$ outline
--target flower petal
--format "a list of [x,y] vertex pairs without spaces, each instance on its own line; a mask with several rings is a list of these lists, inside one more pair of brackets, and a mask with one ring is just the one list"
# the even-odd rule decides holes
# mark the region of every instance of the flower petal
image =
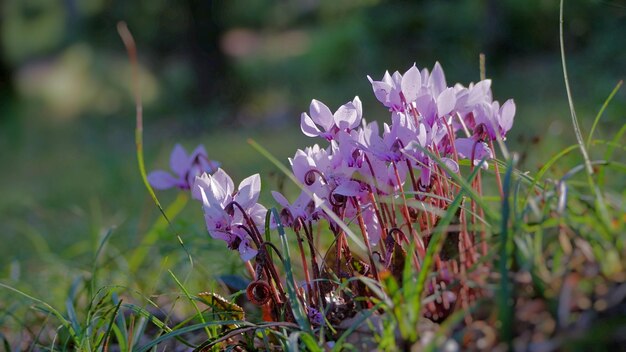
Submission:
[[252,259],[258,254],[258,250],[257,250],[253,248],[249,245],[249,241],[246,237],[246,239],[242,239],[242,240],[239,245],[238,249],[240,256],[243,261],[248,261]]
[[150,173],[147,177],[148,181],[152,187],[159,190],[163,190],[178,186],[179,180],[166,171],[161,170],[157,170]]
[[191,188],[192,196],[192,198],[198,200],[202,201],[203,199],[202,192],[200,191],[205,191],[209,189],[210,185],[210,179],[208,174],[204,173],[201,175],[196,177]]
[[311,118],[315,123],[319,125],[327,132],[331,130],[334,124],[333,115],[328,107],[323,103],[315,99],[313,99],[310,105],[310,114]]
[[391,90],[391,85],[385,82],[379,81],[373,81],[369,75],[368,78],[369,79],[372,86],[373,91],[377,99],[386,106],[387,106],[389,94]]
[[187,154],[184,148],[180,144],[176,144],[170,156],[170,166],[174,173],[180,176],[184,176],[191,163]]
[[429,78],[429,84],[434,94],[432,95],[438,96],[447,86],[444,72],[439,62],[436,62],[432,71]]
[[189,158],[191,163],[192,162],[197,158],[201,158],[204,157],[204,159],[208,159],[207,153],[205,147],[202,145],[198,145],[191,154]]
[[350,102],[343,105],[335,112],[334,116],[334,123],[339,129],[344,130],[352,128],[351,126],[359,125],[357,120],[358,116],[357,110],[353,103]]
[[454,88],[446,88],[437,98],[437,104],[438,116],[440,117],[448,115],[455,107],[456,103],[456,93]]
[[294,174],[299,181],[303,183],[305,182],[305,176],[308,171],[312,168],[312,163],[309,157],[302,150],[298,150],[295,155],[293,159],[289,159],[292,166],[292,170]]
[[361,125],[362,115],[362,103],[359,97],[357,96],[355,96],[355,97],[352,102],[352,103],[356,109],[357,115],[357,120],[355,124],[355,125],[348,127],[351,129],[357,128],[360,123]]
[[472,106],[479,104],[483,102],[491,102],[491,97],[490,93],[491,79],[486,79],[479,82],[471,88],[469,92],[469,96],[467,101],[467,105]]
[[271,193],[274,199],[284,208],[289,208],[290,206],[290,205],[287,199],[280,193],[275,191],[271,191]]
[[234,184],[231,178],[223,169],[219,168],[211,177],[213,183],[218,184],[223,191],[225,195],[232,195],[234,192]]
[[509,99],[504,103],[500,109],[500,115],[499,124],[502,129],[505,133],[511,129],[516,111],[516,107],[513,99]]
[[318,136],[322,133],[321,132],[307,113],[302,113],[301,116],[301,130],[303,134],[309,137],[314,137]]
[[450,170],[451,171],[454,173],[458,173],[459,171],[459,167],[458,163],[454,160],[449,158],[443,157],[441,159]]
[[493,155],[490,149],[485,142],[480,142],[476,143],[475,139],[469,138],[459,138],[455,140],[455,147],[458,154],[460,158],[471,159],[473,151],[474,158],[473,162],[476,166],[479,161],[486,157],[488,159],[492,159]]
[[334,189],[333,193],[346,196],[356,196],[360,194],[361,192],[361,187],[360,183],[356,181],[351,180],[346,182],[342,182],[339,186]]
[[245,209],[249,208],[256,203],[258,199],[261,186],[261,182],[259,174],[255,174],[241,181],[239,185],[238,190],[234,198],[234,200]]
[[263,231],[265,223],[266,215],[268,211],[264,206],[258,203],[256,203],[249,208],[247,212],[250,217],[257,226],[261,233]]
[[403,75],[401,83],[401,89],[407,103],[413,102],[417,99],[419,92],[421,88],[421,76],[419,71],[415,65],[414,65]]

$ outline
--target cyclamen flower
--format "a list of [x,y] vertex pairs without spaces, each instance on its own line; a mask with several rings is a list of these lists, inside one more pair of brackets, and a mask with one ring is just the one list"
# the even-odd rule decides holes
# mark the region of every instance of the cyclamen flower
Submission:
[[474,113],[475,122],[478,127],[482,123],[486,128],[488,136],[493,140],[497,139],[499,137],[503,139],[512,126],[516,108],[513,99],[509,99],[500,107],[499,103],[495,100],[492,104],[484,103],[477,106]]
[[[484,142],[476,140],[472,138],[457,138],[455,141],[455,147],[459,158],[467,159],[471,159],[473,154],[473,164],[476,165],[484,158],[488,160],[493,158],[493,154],[491,150],[488,145]],[[485,169],[488,167],[488,163],[485,161],[483,165]]]
[[150,184],[156,189],[162,190],[174,187],[185,190],[189,190],[194,182],[195,178],[204,172],[211,173],[219,167],[219,163],[209,159],[205,150],[204,146],[200,145],[189,155],[181,145],[177,143],[172,152],[170,158],[170,167],[175,174],[162,170],[153,171],[147,177]]
[[375,95],[377,99],[392,111],[404,111],[406,103],[414,102],[417,98],[422,86],[421,74],[415,65],[402,75],[397,71],[391,75],[386,71],[381,81],[375,81],[368,75],[367,77],[371,84]]
[[251,239],[246,229],[249,225],[241,211],[243,210],[246,216],[250,218],[257,229],[263,229],[265,215],[268,210],[257,202],[261,186],[259,174],[256,174],[245,179],[240,183],[237,190],[234,189],[234,184],[230,176],[220,168],[213,175],[203,174],[196,179],[192,189],[193,198],[201,201],[208,233],[214,238],[224,240],[228,245],[230,249],[238,249],[242,260],[246,261],[251,259],[259,252],[250,246]]
[[307,193],[303,191],[297,199],[291,205],[289,202],[280,192],[272,191],[272,196],[283,208],[280,214],[283,225],[296,228],[299,226],[298,219],[304,221],[313,220],[316,216],[316,210],[315,203]]
[[392,111],[399,112],[405,112],[409,106],[425,95],[436,101],[435,112],[442,116],[449,114],[454,108],[456,101],[456,96],[454,88],[447,88],[445,76],[440,64],[437,61],[431,74],[426,68],[421,71],[414,65],[402,75],[397,71],[391,75],[387,71],[381,81],[375,81],[368,75],[368,79],[372,85],[373,90],[378,100]]
[[301,118],[301,130],[306,136],[313,137],[319,136],[331,141],[339,131],[349,131],[359,126],[362,116],[362,105],[360,100],[357,95],[352,101],[343,105],[333,114],[325,104],[315,99],[310,103],[310,115],[306,113],[302,113]]

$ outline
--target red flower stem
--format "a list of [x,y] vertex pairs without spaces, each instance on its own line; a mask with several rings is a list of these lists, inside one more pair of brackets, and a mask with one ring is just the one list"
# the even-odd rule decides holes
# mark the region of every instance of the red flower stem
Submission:
[[318,281],[321,277],[318,264],[317,263],[315,245],[314,247],[312,232],[312,225],[310,221],[307,226],[301,218],[298,218],[298,222],[299,220],[303,229],[304,229],[308,244],[311,258],[311,264],[313,276],[313,286],[315,293],[319,296],[314,299],[315,302],[316,300],[323,295],[319,288]]
[[371,267],[372,267],[372,272],[376,281],[380,281],[375,261],[374,260],[373,255],[370,244],[369,238],[362,215],[361,207],[359,202],[356,197],[352,197],[354,206],[357,210],[357,217],[360,229],[362,233],[365,244],[367,249]]
[[417,183],[414,175],[413,168],[409,160],[407,158],[406,160],[407,165],[409,172],[410,177],[411,179],[411,183],[413,190],[415,193],[414,197],[415,197],[416,200],[419,200],[419,196],[421,196],[418,194],[419,190],[417,186]]
[[311,305],[314,301],[313,296],[313,290],[311,284],[310,276],[307,262],[303,245],[302,244],[303,240],[301,235],[300,235],[299,231],[295,230],[296,235],[302,263],[305,277],[305,281],[307,286],[307,297],[309,298],[309,302]]
[[[500,174],[499,172],[499,168],[498,163],[494,161],[495,173],[499,191],[501,198],[504,198],[503,187]],[[490,139],[489,143],[494,159],[496,158],[496,153],[492,139],[491,141]]]
[[[481,222],[481,252],[483,256],[486,256],[488,251],[487,247],[486,236],[486,231],[485,226],[483,222]],[[477,175],[478,185],[478,194],[482,196],[482,179],[480,171]],[[484,219],[484,211],[481,207],[478,211],[480,217]],[[476,226],[476,224],[473,225]]]
[[[249,232],[250,236],[255,243],[258,249],[261,249],[261,245],[264,241],[258,229],[251,218],[237,202],[234,201],[229,204],[231,204],[239,209],[248,225]],[[273,262],[269,261],[269,256],[268,258],[266,268],[269,272],[270,276],[276,284],[280,293],[280,297],[285,297],[285,292],[281,281]]]
[[390,208],[389,204],[383,203],[383,207],[384,211],[383,214],[387,214],[388,220],[389,218],[390,226],[391,228],[395,227],[399,227],[397,225],[395,210],[395,207],[391,206]]
[[[387,229],[387,220],[384,212],[381,214],[380,208],[383,206],[377,202],[371,187],[369,187],[369,196],[370,200],[374,207],[377,218],[381,227],[382,232],[381,237],[382,240],[386,239]],[[375,186],[377,194],[380,195],[380,185],[379,185],[372,165],[367,154],[364,154],[364,158],[367,164]],[[383,250],[384,252],[384,241],[381,241]]]
[[[336,237],[337,237],[336,250],[336,256],[337,276],[340,277],[341,267],[341,257],[343,253],[343,249],[345,240],[345,235],[344,231],[340,228],[339,232]],[[344,219],[345,213],[345,208],[344,206],[340,219]]]
[[246,261],[245,264],[245,266],[249,274],[253,280],[256,280],[256,273],[250,261]]
[[414,239],[416,243],[418,253],[419,253],[420,257],[423,257],[425,253],[424,245],[422,240],[419,236],[417,232],[413,229],[408,208],[407,203],[406,197],[401,185],[401,181],[397,167],[396,163],[392,162],[396,178],[398,185],[401,189],[400,193],[402,197],[403,203],[401,210],[401,212],[405,220],[407,226],[411,235]]

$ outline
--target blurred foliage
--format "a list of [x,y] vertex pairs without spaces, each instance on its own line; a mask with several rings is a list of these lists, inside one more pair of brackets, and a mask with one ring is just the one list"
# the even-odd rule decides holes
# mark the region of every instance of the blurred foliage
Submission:
[[[43,77],[39,85],[52,85],[58,94],[45,99],[44,107],[67,104],[68,108],[52,110],[61,115],[77,116],[83,114],[119,115],[120,98],[114,92],[127,84],[119,76],[125,69],[114,61],[126,60],[114,26],[118,20],[126,20],[139,43],[140,55],[154,82],[143,84],[159,94],[148,106],[156,114],[168,116],[172,114],[187,116],[209,126],[235,120],[240,125],[263,121],[283,122],[298,120],[293,116],[306,107],[312,96],[336,105],[349,99],[350,92],[370,94],[365,74],[380,76],[386,68],[404,70],[415,60],[420,67],[431,67],[436,60],[441,61],[450,79],[461,82],[477,81],[477,56],[481,51],[487,54],[490,77],[498,77],[544,65],[555,77],[554,86],[562,86],[554,66],[558,61],[558,1],[543,0],[394,1],[369,0],[231,1],[138,1],[130,2],[91,0],[6,0],[3,5],[2,38],[2,70],[17,89],[20,95],[41,97],[42,93],[22,82]],[[566,45],[577,65],[574,75],[584,85],[602,75],[599,85],[611,84],[625,72],[626,50],[619,44],[621,35],[626,31],[626,4],[596,0],[592,1],[567,1],[566,6]],[[581,99],[597,102],[605,96],[605,91],[592,90],[592,94],[579,94]],[[71,82],[48,78],[66,70],[77,71],[66,77]],[[72,83],[90,91],[77,94],[63,87]],[[106,97],[99,100],[83,99],[84,94],[98,95],[102,89]],[[530,90],[528,82],[515,82],[520,86]],[[530,74],[527,81],[536,81]]]

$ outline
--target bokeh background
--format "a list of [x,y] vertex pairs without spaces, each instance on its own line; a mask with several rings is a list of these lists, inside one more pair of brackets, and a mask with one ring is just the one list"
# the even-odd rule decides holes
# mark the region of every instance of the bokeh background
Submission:
[[[148,169],[167,168],[169,153],[176,142],[192,148],[200,142],[238,180],[254,172],[261,172],[266,193],[284,182],[276,170],[246,143],[247,137],[256,139],[284,162],[298,148],[315,142],[299,134],[299,117],[314,97],[334,108],[358,95],[363,100],[366,119],[385,120],[388,115],[374,97],[365,75],[381,78],[385,70],[405,72],[414,62],[420,67],[432,67],[437,60],[443,65],[449,85],[479,80],[479,53],[486,53],[487,76],[493,79],[494,98],[503,101],[512,97],[517,102],[517,116],[507,144],[521,155],[520,169],[535,170],[560,149],[574,143],[559,54],[559,5],[557,0],[443,0],[421,1],[349,0],[204,0],[200,1],[142,0],[4,0],[0,6],[0,281],[55,299],[64,296],[73,278],[89,274],[98,243],[111,228],[103,283],[132,286],[143,281],[156,291],[159,285],[173,285],[170,279],[158,280],[153,271],[125,273],[125,257],[140,244],[159,214],[142,186],[134,153],[134,108],[132,100],[129,62],[116,30],[117,21],[125,20],[137,40],[141,70],[141,90],[145,105],[144,147]],[[573,0],[565,2],[565,40],[569,73],[578,114],[583,130],[588,131],[602,103],[626,72],[626,3],[618,0]],[[175,232],[180,233],[196,262],[195,287],[201,289],[215,273],[225,273],[238,266],[238,255],[209,240],[195,202],[175,222]],[[160,240],[150,248],[148,265],[165,268],[184,266],[187,258],[170,229],[162,230]],[[626,92],[622,88],[606,111],[596,136],[607,139],[626,121]],[[158,193],[166,205],[176,197],[175,191]]]

